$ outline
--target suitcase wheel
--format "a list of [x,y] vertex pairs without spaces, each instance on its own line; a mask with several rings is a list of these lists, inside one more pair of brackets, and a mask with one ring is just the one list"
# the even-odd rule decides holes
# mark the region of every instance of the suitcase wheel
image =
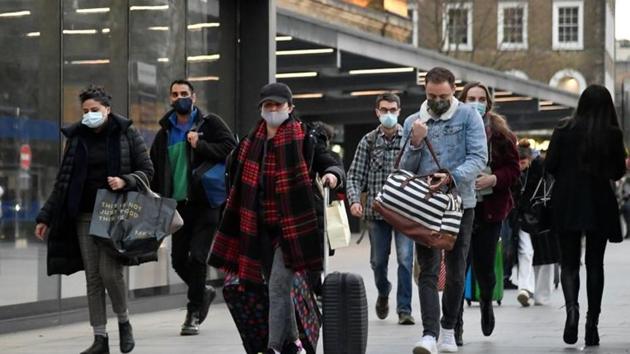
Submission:
[[498,306],[501,306],[502,302],[500,299],[498,302],[497,300]]
[[471,300],[466,300],[468,308],[469,307],[471,306]]

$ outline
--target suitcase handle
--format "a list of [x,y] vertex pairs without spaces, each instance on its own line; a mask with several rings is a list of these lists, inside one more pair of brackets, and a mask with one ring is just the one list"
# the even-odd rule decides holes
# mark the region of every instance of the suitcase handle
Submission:
[[323,197],[324,207],[323,211],[324,226],[323,249],[323,255],[324,253],[323,262],[323,278],[325,278],[328,272],[329,262],[329,248],[328,233],[327,224],[326,209],[329,205],[330,193],[330,189],[326,184],[323,189]]

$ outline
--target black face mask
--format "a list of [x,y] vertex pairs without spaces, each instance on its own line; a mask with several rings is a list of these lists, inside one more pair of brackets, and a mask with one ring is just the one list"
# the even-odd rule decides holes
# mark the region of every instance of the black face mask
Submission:
[[449,110],[451,104],[451,100],[437,100],[429,99],[427,102],[428,108],[435,114],[439,116],[443,115],[443,114]]
[[192,98],[190,97],[183,97],[176,100],[176,101],[172,103],[172,106],[177,113],[180,114],[189,114],[192,110]]

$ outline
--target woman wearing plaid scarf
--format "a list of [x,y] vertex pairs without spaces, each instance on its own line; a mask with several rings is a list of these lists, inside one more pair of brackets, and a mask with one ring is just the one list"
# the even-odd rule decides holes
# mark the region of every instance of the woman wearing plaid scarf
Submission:
[[255,128],[241,143],[235,152],[235,159],[230,167],[230,178],[232,182],[226,209],[212,248],[209,263],[213,266],[237,275],[241,283],[267,283],[269,288],[269,330],[268,353],[306,353],[298,338],[298,330],[290,292],[295,271],[322,270],[323,234],[318,225],[313,184],[315,172],[322,176],[323,183],[333,188],[339,187],[345,175],[342,167],[327,150],[324,142],[314,142],[304,124],[293,116],[292,94],[287,84],[273,83],[263,87],[260,96],[261,119]]

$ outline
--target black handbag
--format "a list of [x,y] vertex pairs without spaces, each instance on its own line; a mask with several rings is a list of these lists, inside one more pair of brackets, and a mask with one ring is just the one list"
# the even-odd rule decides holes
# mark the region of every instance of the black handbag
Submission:
[[551,195],[554,183],[553,178],[546,174],[543,174],[538,183],[535,190],[530,199],[527,207],[523,208],[520,218],[520,225],[522,230],[528,233],[532,236],[545,233],[550,231],[552,226]]

